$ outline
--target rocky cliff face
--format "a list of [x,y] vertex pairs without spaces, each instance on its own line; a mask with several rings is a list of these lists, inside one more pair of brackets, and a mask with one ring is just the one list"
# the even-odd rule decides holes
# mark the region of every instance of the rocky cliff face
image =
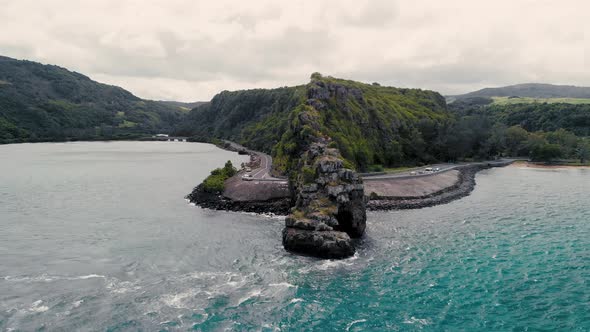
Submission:
[[315,119],[324,106],[324,101],[332,96],[341,93],[337,88],[319,85],[313,85],[309,90],[306,111],[299,113],[298,126],[313,128],[305,139],[307,144],[298,164],[298,172],[294,184],[296,201],[291,213],[286,219],[286,226],[283,232],[283,246],[290,251],[325,258],[345,258],[353,255],[355,251],[353,239],[363,236],[366,226],[366,213],[363,180],[352,170],[345,168],[342,156],[338,150],[330,147],[331,139],[322,134]]

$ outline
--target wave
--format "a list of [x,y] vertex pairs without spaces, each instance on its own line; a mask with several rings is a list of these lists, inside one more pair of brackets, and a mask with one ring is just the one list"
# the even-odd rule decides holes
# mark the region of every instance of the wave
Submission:
[[89,279],[98,278],[106,279],[106,276],[94,274],[78,276],[67,276],[49,275],[44,274],[37,276],[5,276],[0,278],[6,281],[17,282],[50,282],[66,280],[66,281],[81,280],[85,280]]
[[240,299],[239,300],[237,304],[238,306],[247,301],[250,299],[259,297],[261,295],[262,291],[263,290],[254,290],[248,293],[248,295]]
[[349,331],[352,326],[356,324],[362,323],[368,321],[365,319],[359,319],[361,320],[357,320],[353,321],[347,325],[346,330],[347,331]]
[[416,318],[412,316],[410,319],[406,319],[403,323],[407,324],[411,324],[413,325],[415,324],[423,326],[431,324],[429,323],[431,322],[427,319],[422,319]]
[[298,287],[294,285],[286,282],[283,282],[279,283],[272,283],[268,285],[271,287],[282,287],[290,288],[294,288]]
[[30,312],[34,312],[39,313],[45,312],[49,310],[49,307],[44,305],[40,305],[44,302],[42,300],[38,300],[33,303],[29,309]]

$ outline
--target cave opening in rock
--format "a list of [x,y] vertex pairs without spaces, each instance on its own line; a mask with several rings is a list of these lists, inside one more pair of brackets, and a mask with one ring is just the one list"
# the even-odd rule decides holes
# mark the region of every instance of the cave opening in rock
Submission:
[[353,227],[353,214],[349,211],[345,209],[340,209],[336,216],[337,221],[338,219],[338,224],[339,224],[335,229],[339,231],[345,232],[351,236],[356,233],[356,232]]

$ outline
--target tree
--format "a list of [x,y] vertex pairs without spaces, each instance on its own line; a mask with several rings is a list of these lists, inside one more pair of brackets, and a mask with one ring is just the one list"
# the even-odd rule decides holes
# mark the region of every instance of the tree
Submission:
[[523,143],[529,138],[529,134],[526,130],[519,126],[512,126],[507,129],[505,133],[506,137],[505,142],[508,155],[513,156],[517,156],[522,153]]
[[506,147],[506,127],[501,124],[497,124],[492,127],[489,137],[482,146],[480,150],[483,157],[487,158],[492,157],[496,157],[502,154]]
[[237,173],[237,169],[235,168],[230,160],[228,160],[225,164],[223,171],[224,175],[228,178],[233,176]]
[[563,155],[566,157],[573,157],[576,151],[576,148],[578,144],[578,137],[576,137],[574,133],[562,128],[555,131],[547,133],[546,137],[548,142],[553,144],[557,144],[561,147]]
[[589,158],[590,160],[590,142],[587,140],[580,140],[580,141],[576,150],[576,157],[580,159],[580,163],[585,163]]
[[546,143],[537,146],[532,150],[531,157],[534,161],[542,161],[549,162],[553,160],[562,156],[562,151],[559,145],[550,143]]
[[544,145],[548,142],[542,137],[540,133],[530,133],[526,141],[522,143],[522,147],[521,151],[525,154],[531,157],[533,156],[533,152],[535,149],[539,149],[539,148]]

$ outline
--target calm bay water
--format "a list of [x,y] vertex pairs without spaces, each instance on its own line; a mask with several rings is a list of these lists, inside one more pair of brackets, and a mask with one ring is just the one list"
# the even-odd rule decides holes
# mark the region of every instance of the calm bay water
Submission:
[[291,330],[494,331],[590,331],[590,169],[553,170],[512,167],[480,172],[474,194],[456,202],[423,210],[369,213],[368,232],[356,257],[341,261],[325,261],[291,255],[283,251],[280,240],[283,222],[281,218],[204,210],[187,204],[183,197],[214,168],[230,159],[238,164],[245,158],[204,144],[153,142],[89,143],[0,145],[0,330],[124,331],[183,330],[240,330],[285,331]]

